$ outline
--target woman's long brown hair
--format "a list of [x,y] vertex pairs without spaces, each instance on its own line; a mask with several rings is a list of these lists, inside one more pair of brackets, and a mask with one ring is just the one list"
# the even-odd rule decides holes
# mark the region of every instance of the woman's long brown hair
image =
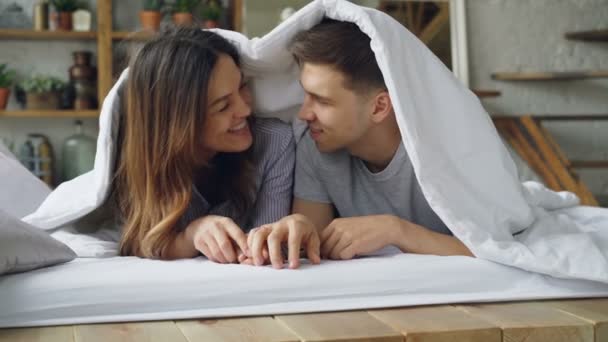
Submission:
[[[121,118],[119,125],[116,170],[112,191],[123,223],[123,234],[120,246],[120,255],[133,255],[150,258],[162,258],[166,249],[173,241],[179,232],[177,226],[191,200],[195,172],[201,165],[201,132],[205,118],[210,75],[220,54],[230,55],[239,66],[238,52],[232,44],[217,34],[194,28],[182,28],[161,35],[143,46],[130,64],[126,98],[126,113]],[[217,184],[220,198],[233,201],[241,214],[245,214],[251,205],[250,162],[250,149],[244,153],[220,154],[207,167],[219,168]]]

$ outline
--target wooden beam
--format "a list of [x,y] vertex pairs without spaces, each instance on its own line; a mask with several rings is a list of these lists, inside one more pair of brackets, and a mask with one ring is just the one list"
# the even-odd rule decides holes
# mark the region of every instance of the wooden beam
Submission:
[[7,40],[13,39],[18,40],[92,40],[97,37],[97,32],[93,31],[82,32],[72,31],[40,31],[17,29],[0,29],[0,39]]
[[571,163],[565,155],[565,154],[554,139],[551,134],[547,131],[545,127],[539,125],[542,134],[552,148],[556,153],[558,158],[563,165],[565,166],[568,170],[571,165]]
[[89,117],[94,118],[99,116],[99,110],[9,110],[7,111],[0,111],[0,117],[35,117],[37,118],[48,117],[52,118],[57,117],[62,117],[73,118],[80,117],[84,118]]
[[501,126],[504,127],[502,131],[507,141],[520,156],[543,180],[549,188],[555,191],[559,191],[564,190],[557,177],[546,164],[541,157],[527,139],[521,130],[515,119],[511,120],[502,121]]
[[301,340],[308,341],[358,341],[381,342],[403,342],[403,337],[400,332],[379,321],[366,312],[358,311],[346,312],[307,314],[287,315],[275,316],[275,318],[296,334]]
[[251,341],[294,342],[301,341],[298,337],[284,326],[271,317],[255,317],[251,318],[241,318],[214,320],[178,321],[177,325],[189,341]]
[[450,306],[430,306],[428,307],[418,307],[399,309],[381,310],[367,311],[374,317],[390,326],[404,335],[406,341],[427,342],[452,341],[485,342],[502,342],[502,334],[501,329],[497,326],[488,322],[472,316],[465,312]]
[[243,10],[244,5],[243,0],[233,0],[232,3],[231,13],[232,17],[232,22],[233,30],[238,32],[242,32],[243,30]]
[[106,324],[96,324],[74,325],[74,342],[95,342],[118,341],[133,341],[162,342],[167,341],[184,342],[188,342],[173,321],[164,321],[160,322],[126,323]]
[[420,32],[419,37],[421,41],[428,45],[431,40],[440,32],[443,27],[449,23],[449,3],[439,3],[439,11],[429,24]]
[[608,168],[608,161],[606,160],[571,160],[570,164],[572,168]]
[[98,85],[98,100],[99,106],[100,108],[105,97],[111,88],[113,83],[112,76],[112,0],[97,0],[97,13],[98,37],[97,42],[98,64],[97,68],[98,70]]
[[[532,117],[537,120],[546,121],[587,121],[604,120],[608,120],[608,114],[566,114],[562,115],[540,114],[533,114]],[[518,118],[522,115],[492,115],[492,119],[507,119]]]
[[575,32],[569,32],[565,33],[565,38],[570,40],[591,41],[604,42],[608,41],[608,29],[600,29],[598,30],[583,31]]
[[575,180],[566,168],[566,166],[562,164],[559,158],[551,146],[545,138],[537,122],[530,116],[520,117],[520,121],[524,128],[525,128],[539,150],[541,155],[551,169],[555,174],[565,190],[571,191],[577,194],[580,194],[578,182]]
[[424,10],[426,3],[424,2],[418,2],[417,5],[416,11],[416,15],[414,21],[414,23],[415,29],[418,35],[422,32],[423,22]]
[[594,206],[599,207],[599,203],[593,194],[582,180],[583,179],[579,179],[578,178],[577,183],[579,187],[579,195],[581,199],[581,204],[590,206]]
[[418,32],[416,31],[414,15],[413,2],[407,2],[405,3],[406,9],[407,26],[414,35],[418,36]]
[[594,332],[593,325],[589,322],[540,303],[511,303],[507,304],[467,305],[458,307],[474,316],[488,321],[502,328],[503,332],[503,341],[518,342],[543,342],[547,341],[556,342],[569,342],[573,341],[588,342],[594,342]]
[[608,71],[604,70],[600,70],[596,71],[575,71],[537,72],[502,72],[492,73],[492,80],[513,81],[540,81],[563,80],[578,80],[596,78],[604,78],[608,77]]
[[501,93],[500,91],[492,90],[472,89],[470,90],[477,96],[481,98],[492,97],[497,97],[501,95]]
[[551,305],[561,311],[590,322],[594,326],[596,342],[604,341],[608,341],[608,299],[596,298],[598,299],[573,300],[549,302],[548,304]]
[[73,326],[62,326],[60,327],[45,327],[29,328],[7,329],[0,329],[0,342],[70,342],[74,341],[73,336]]

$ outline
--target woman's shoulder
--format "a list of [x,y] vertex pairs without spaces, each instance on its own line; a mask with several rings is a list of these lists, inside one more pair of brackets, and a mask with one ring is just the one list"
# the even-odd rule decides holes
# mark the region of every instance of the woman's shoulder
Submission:
[[295,144],[293,135],[293,131],[290,125],[280,120],[272,118],[256,118],[252,126],[254,141],[253,154],[257,164],[264,169],[270,165],[272,165],[278,160],[284,158],[293,158],[295,161]]
[[288,124],[278,119],[272,118],[255,118],[253,125],[253,134],[258,145],[264,145],[268,144],[279,145],[283,148],[293,142],[293,131],[291,125]]

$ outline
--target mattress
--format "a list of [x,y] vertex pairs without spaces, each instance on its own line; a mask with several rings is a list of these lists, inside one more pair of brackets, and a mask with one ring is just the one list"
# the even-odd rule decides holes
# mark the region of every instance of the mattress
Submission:
[[388,248],[378,255],[346,261],[325,261],[320,265],[303,264],[301,268],[294,270],[231,264],[227,265],[213,263],[203,258],[173,261],[150,260],[133,257],[79,258],[69,263],[25,273],[0,277],[0,328],[89,323],[207,318],[317,312],[396,307],[432,304],[490,302],[555,298],[608,297],[608,285],[592,281],[559,279],[510,267],[479,259],[454,256],[446,257],[404,254]]

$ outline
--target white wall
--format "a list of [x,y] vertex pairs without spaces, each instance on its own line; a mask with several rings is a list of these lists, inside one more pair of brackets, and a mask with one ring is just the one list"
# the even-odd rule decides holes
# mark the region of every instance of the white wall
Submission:
[[[483,100],[488,111],[495,114],[608,114],[608,79],[597,79],[572,81],[516,82],[493,81],[490,76],[493,71],[559,71],[582,70],[608,70],[608,43],[595,43],[564,40],[564,33],[570,31],[608,28],[608,0],[467,0],[467,21],[471,88],[494,89],[503,92],[501,97]],[[570,159],[608,159],[608,121],[587,122],[555,122],[544,124],[563,148]],[[579,172],[594,193],[608,195],[608,169],[586,169]]]

